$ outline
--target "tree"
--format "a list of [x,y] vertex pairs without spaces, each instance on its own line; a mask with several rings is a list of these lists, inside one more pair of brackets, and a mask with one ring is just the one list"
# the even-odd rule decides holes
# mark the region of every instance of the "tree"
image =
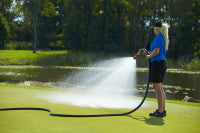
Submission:
[[11,6],[12,0],[3,0],[1,1],[0,12],[0,49],[3,49],[6,41],[7,41],[8,38],[10,33],[9,23],[8,19],[9,21],[9,16],[11,16],[9,10],[9,9]]
[[33,19],[34,31],[34,40],[33,53],[37,52],[36,51],[37,41],[38,41],[37,32],[38,18],[39,14],[48,17],[54,16],[56,13],[55,8],[53,3],[48,0],[17,0],[18,2],[18,4],[22,4],[22,10],[25,16],[28,16],[29,19],[31,17]]
[[9,35],[9,29],[7,19],[6,21],[5,17],[2,17],[4,16],[0,14],[0,49],[3,49],[5,44],[5,42],[7,39]]
[[138,10],[135,22],[136,28],[134,36],[135,49],[133,50],[136,52],[138,48],[138,44],[137,41],[138,43],[137,38],[138,40],[139,25],[141,17],[142,9],[143,9],[142,6],[142,0],[140,0],[138,4]]
[[191,58],[198,49],[199,40],[200,32],[199,17],[200,19],[200,10],[199,6],[200,4],[198,0],[184,1],[186,0],[170,0],[170,9],[169,13],[170,17],[170,39],[169,52],[169,56],[176,59],[180,58],[182,56]]
[[103,0],[92,0],[94,1],[88,0],[84,0],[86,1],[80,0],[70,0],[66,2],[66,6],[65,10],[66,14],[64,30],[63,38],[67,48],[77,50],[77,49],[87,51],[114,51],[120,47],[122,47],[118,44],[123,42],[123,36],[119,35],[121,34],[125,31],[123,27],[124,27],[124,11],[125,7],[123,7],[123,3],[118,0],[107,1]]

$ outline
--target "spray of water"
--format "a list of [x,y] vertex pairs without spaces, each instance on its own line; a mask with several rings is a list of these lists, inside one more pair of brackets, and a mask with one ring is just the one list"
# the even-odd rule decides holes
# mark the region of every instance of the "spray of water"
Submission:
[[119,58],[102,61],[97,62],[89,66],[90,69],[74,71],[62,81],[65,83],[57,88],[64,88],[68,90],[66,92],[50,94],[45,97],[50,101],[56,103],[61,103],[79,106],[99,107],[114,108],[132,108],[136,106],[140,101],[133,99],[134,91],[136,84],[136,61],[129,57],[124,58]]

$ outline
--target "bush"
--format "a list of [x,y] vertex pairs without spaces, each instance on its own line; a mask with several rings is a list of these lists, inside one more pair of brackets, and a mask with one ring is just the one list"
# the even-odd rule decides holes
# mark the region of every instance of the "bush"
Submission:
[[[171,68],[182,69],[187,69],[187,65],[190,63],[191,59],[187,57],[180,57],[179,59],[175,60],[171,58],[167,58],[166,60],[167,66],[167,68]],[[136,61],[137,61],[137,67],[148,67],[148,61],[147,61],[145,56],[141,56],[139,57],[138,57]]]
[[43,55],[37,58],[37,62],[36,60],[35,65],[53,65],[70,66],[82,66],[87,65],[93,62],[94,61],[109,57],[109,55],[105,55],[101,53],[90,53],[74,52],[68,52],[70,53],[63,54]]
[[33,43],[31,42],[17,42],[13,41],[15,42],[10,42],[5,45],[5,48],[11,50],[25,50],[32,49],[33,45]]
[[172,68],[183,69],[187,69],[187,65],[190,63],[191,59],[188,57],[183,56],[181,57],[176,60],[175,60],[171,58],[172,59],[167,59],[167,62],[166,60],[168,68]]
[[187,66],[187,70],[196,71],[200,71],[200,59],[198,58],[196,58],[192,60]]

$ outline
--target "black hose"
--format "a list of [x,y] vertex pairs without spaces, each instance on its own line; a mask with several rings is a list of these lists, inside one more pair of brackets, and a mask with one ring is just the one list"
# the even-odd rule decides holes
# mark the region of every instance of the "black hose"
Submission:
[[65,114],[54,114],[52,111],[52,110],[44,108],[27,107],[21,108],[1,108],[0,111],[16,110],[36,110],[47,111],[49,112],[51,116],[66,117],[100,117],[115,116],[122,116],[130,114],[134,112],[140,108],[144,102],[147,96],[149,87],[149,77],[151,76],[148,76],[148,80],[146,90],[144,96],[142,100],[138,106],[132,110],[127,112],[115,114],[99,114],[85,115],[81,115]]

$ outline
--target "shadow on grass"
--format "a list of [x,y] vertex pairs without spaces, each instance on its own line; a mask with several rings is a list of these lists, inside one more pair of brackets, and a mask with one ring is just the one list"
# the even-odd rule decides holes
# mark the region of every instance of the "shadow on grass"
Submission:
[[165,124],[163,119],[160,117],[151,117],[147,118],[142,116],[136,117],[137,116],[126,115],[129,117],[136,120],[143,121],[147,124],[150,125],[156,125],[161,126]]

